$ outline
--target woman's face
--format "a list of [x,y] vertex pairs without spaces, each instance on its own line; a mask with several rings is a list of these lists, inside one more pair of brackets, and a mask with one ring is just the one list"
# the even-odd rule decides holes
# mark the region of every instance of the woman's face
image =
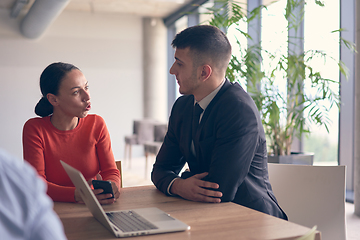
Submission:
[[71,117],[77,117],[82,118],[87,116],[88,112],[91,108],[89,87],[88,82],[82,72],[76,69],[73,69],[65,75],[60,84],[59,89],[58,95],[56,97],[56,104],[53,108],[59,111],[56,111]]

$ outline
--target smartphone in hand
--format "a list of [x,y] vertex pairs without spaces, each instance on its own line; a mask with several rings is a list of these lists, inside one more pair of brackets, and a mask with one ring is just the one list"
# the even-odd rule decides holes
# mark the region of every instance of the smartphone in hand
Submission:
[[112,195],[113,196],[109,198],[114,198],[114,196],[111,183],[109,181],[97,180],[92,180],[92,184],[95,190],[96,189],[101,189],[105,190],[100,194],[107,194],[111,193]]

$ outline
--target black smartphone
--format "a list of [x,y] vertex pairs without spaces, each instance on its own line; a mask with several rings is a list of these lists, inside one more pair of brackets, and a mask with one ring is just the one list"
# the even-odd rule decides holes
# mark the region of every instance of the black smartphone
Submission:
[[96,189],[101,189],[105,190],[100,194],[110,194],[108,193],[112,194],[112,197],[109,198],[114,198],[114,196],[111,183],[109,181],[97,180],[92,180],[92,184],[95,190]]

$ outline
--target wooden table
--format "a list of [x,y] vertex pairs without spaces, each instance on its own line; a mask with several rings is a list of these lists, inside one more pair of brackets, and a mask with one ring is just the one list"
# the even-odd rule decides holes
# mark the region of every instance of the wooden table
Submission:
[[[157,207],[191,226],[190,231],[143,236],[135,237],[141,239],[170,239],[174,240],[179,239],[212,239],[221,240],[228,239],[265,240],[280,239],[285,240],[295,239],[311,229],[299,225],[232,203],[222,203],[218,204],[193,202],[174,197],[169,197],[160,192],[153,186],[122,188],[120,197],[117,202],[111,205],[102,205],[105,211],[151,207]],[[116,239],[113,235],[94,218],[84,204],[66,203],[55,202],[54,208],[64,225],[65,233],[69,240],[96,239]],[[321,240],[320,232],[317,232],[316,240]]]

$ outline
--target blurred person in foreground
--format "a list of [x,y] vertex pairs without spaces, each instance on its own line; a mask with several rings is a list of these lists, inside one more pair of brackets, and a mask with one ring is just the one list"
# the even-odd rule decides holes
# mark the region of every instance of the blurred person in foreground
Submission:
[[33,167],[26,162],[9,155],[4,151],[0,149],[0,234],[0,238],[6,240],[10,239],[37,240],[64,240],[66,239],[61,221],[53,210],[53,202],[46,193],[46,185],[33,168]]

